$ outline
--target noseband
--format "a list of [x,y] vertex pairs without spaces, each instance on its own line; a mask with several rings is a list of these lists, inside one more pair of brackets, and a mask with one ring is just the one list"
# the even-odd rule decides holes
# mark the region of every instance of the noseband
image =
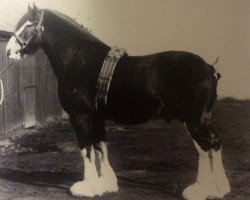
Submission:
[[[39,36],[41,39],[41,35],[44,30],[43,22],[44,20],[44,11],[42,11],[42,13],[38,23],[35,29],[36,30],[36,34],[32,34],[27,40],[24,40],[20,37],[21,33],[26,29],[24,28],[28,25],[25,24],[16,32],[13,34],[13,37],[15,37],[17,41],[20,45],[21,47],[20,51],[24,50],[29,44],[32,39],[35,35]],[[22,29],[24,30],[21,30]]]

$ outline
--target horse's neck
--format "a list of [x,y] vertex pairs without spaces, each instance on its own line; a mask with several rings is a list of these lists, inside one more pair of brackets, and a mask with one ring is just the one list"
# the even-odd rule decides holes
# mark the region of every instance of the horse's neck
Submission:
[[[93,40],[90,36],[86,36],[86,40],[84,37],[79,38],[79,41],[76,37],[78,36],[72,35],[70,38],[68,34],[62,32],[60,33],[57,32],[55,26],[59,26],[52,23],[44,23],[45,30],[43,35],[42,47],[47,55],[49,60],[58,78],[60,77],[64,77],[72,63],[74,63],[76,59],[82,59],[82,67],[89,66],[99,63],[95,60],[99,59],[103,61],[107,53],[110,48],[102,42]],[[68,30],[62,29],[64,32]],[[85,34],[84,32],[81,34]]]

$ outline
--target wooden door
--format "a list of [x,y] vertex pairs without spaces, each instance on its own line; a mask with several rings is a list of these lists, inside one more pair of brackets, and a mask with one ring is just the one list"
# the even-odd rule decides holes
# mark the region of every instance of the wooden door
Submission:
[[20,64],[21,77],[22,81],[21,87],[22,95],[22,104],[23,110],[22,108],[23,118],[23,127],[28,128],[36,125],[37,121],[36,112],[37,114],[37,96],[36,75],[36,71],[35,58],[34,56],[30,56],[23,59],[23,60]]
[[[22,125],[22,108],[20,98],[19,86],[20,84],[19,67],[19,63],[14,63],[11,67],[7,68],[0,76],[3,82],[4,88],[4,100],[2,105],[0,105],[0,134],[4,134],[12,131],[18,128]],[[6,54],[6,50],[5,52],[7,42],[0,39],[0,70],[4,68],[6,66],[12,62],[7,58]]]

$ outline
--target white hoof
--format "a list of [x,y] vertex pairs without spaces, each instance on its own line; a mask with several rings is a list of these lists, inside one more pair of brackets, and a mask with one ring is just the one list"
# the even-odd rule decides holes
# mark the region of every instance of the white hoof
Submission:
[[230,193],[231,189],[228,181],[227,180],[223,182],[225,183],[222,185],[218,185],[219,192],[223,198],[226,194]]
[[188,200],[205,200],[207,197],[207,195],[202,192],[202,189],[199,184],[195,183],[196,184],[191,185],[186,188],[185,189],[182,194],[183,198],[187,199]]
[[102,182],[105,188],[105,192],[117,192],[119,190],[116,177],[114,176],[103,176],[103,174],[100,178],[100,179]]
[[105,191],[106,193],[106,188],[101,179],[102,178],[97,177],[93,177],[95,178],[91,179],[91,181],[88,181],[91,188],[91,189],[96,196],[101,196]]
[[223,198],[226,194],[230,192],[230,186],[223,166],[221,154],[221,150],[215,151],[216,150],[207,151],[207,152],[202,150],[200,146],[194,141],[195,146],[199,155],[199,159],[198,172],[196,180],[196,182],[185,189],[182,194],[185,199],[190,200],[201,200],[217,198]]
[[85,168],[84,175],[84,181],[88,181],[87,182],[92,191],[94,195],[99,196],[101,196],[105,191],[105,186],[101,181],[98,175],[97,170],[95,164],[95,153],[93,149],[92,149],[90,153],[92,162],[87,158],[86,153],[83,149],[82,153],[84,161]]
[[105,192],[117,192],[118,190],[117,178],[115,174],[108,161],[104,162],[105,161],[101,161],[101,174],[100,179],[103,184],[105,188]]
[[112,168],[108,160],[107,144],[103,142],[101,142],[100,145],[102,152],[101,151],[97,151],[98,156],[100,163],[100,170],[101,174],[100,179],[103,184],[105,188],[105,192],[117,192],[118,190],[117,178],[115,173]]
[[106,185],[106,192],[117,192],[119,190],[118,186],[116,182],[111,183],[113,182],[109,183]]
[[116,175],[110,165],[107,165],[109,166],[105,166],[107,167],[107,172],[109,173],[105,174],[105,178],[106,190],[109,192],[117,192],[118,190],[117,178]]
[[192,185],[188,186],[183,192],[182,194],[183,198],[187,199],[188,200],[202,200],[218,198],[224,198],[222,197],[230,191],[223,193],[214,185],[212,186],[208,184],[204,185],[200,184],[197,182]]
[[80,197],[94,197],[95,195],[91,189],[88,182],[85,180],[86,181],[81,181],[77,182],[71,186],[70,191],[73,196]]

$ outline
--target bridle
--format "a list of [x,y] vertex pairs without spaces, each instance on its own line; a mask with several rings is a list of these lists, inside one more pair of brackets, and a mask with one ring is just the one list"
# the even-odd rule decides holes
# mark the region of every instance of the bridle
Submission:
[[41,39],[42,32],[44,31],[43,20],[44,22],[44,11],[42,11],[41,16],[39,20],[35,29],[36,33],[36,34],[33,33],[27,40],[23,40],[20,36],[23,31],[25,30],[26,26],[31,25],[32,25],[32,23],[28,21],[17,31],[13,34],[13,37],[15,37],[17,42],[20,44],[21,48],[19,51],[20,52],[24,50],[29,44],[35,35],[40,37],[39,38]]
[[[35,35],[39,37],[41,40],[42,33],[44,30],[43,22],[44,20],[44,11],[42,11],[41,16],[39,20],[35,29],[36,30],[36,34],[32,34],[27,40],[23,40],[20,36],[23,31],[25,30],[26,26],[31,25],[32,25],[32,23],[28,21],[17,31],[13,34],[13,38],[14,36],[19,44],[20,44],[21,48],[18,52],[20,52],[22,51],[28,46],[32,39]],[[4,98],[4,89],[3,82],[0,78],[0,106],[3,102]],[[0,71],[0,75],[7,69],[11,66],[13,65],[14,61],[12,61]]]

